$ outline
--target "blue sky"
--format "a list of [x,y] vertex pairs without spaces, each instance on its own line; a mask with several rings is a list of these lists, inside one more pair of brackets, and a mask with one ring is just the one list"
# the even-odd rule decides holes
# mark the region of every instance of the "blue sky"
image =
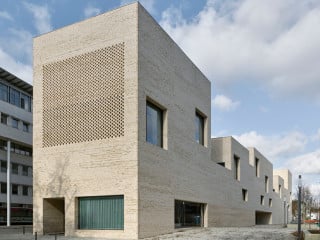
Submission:
[[[320,0],[269,0],[231,0],[227,1],[217,0],[140,0],[142,4],[212,82],[212,136],[233,136],[245,146],[255,146],[272,162],[275,168],[288,168],[292,171],[294,180],[299,173],[315,193],[320,193],[320,33]],[[19,1],[1,0],[0,9],[0,66],[32,84],[32,37],[76,22],[131,2],[130,0],[42,0],[35,1],[23,0]]]

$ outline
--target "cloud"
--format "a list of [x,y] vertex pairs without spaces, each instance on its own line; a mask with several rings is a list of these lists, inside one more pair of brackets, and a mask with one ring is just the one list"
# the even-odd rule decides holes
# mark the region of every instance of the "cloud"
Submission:
[[320,60],[319,56],[320,48],[320,28],[314,27],[320,25],[320,1],[310,0],[301,1],[291,0],[277,1],[279,0],[261,1],[248,0],[218,1],[208,0],[205,6],[194,19],[187,21],[179,8],[170,8],[163,12],[160,23],[170,35],[192,59],[209,78],[214,80],[215,84],[221,88],[239,81],[255,82],[268,88],[270,92],[283,96],[303,97],[320,103],[320,83],[319,79],[320,73]]
[[24,3],[24,5],[29,12],[33,14],[34,19],[34,23],[37,30],[39,34],[47,33],[53,29],[51,25],[51,16],[50,14],[47,6],[42,6],[26,2],[22,2]]
[[12,21],[13,21],[13,18],[12,17],[8,12],[4,11],[0,11],[0,18],[6,19]]
[[292,157],[300,153],[304,150],[308,140],[307,136],[300,132],[296,131],[289,132],[289,133],[270,136],[265,136],[258,134],[255,130],[250,132],[241,134],[233,136],[243,145],[247,147],[255,147],[263,154],[272,162],[284,158]]
[[239,106],[240,102],[238,101],[233,101],[229,98],[223,95],[216,95],[212,102],[213,107],[214,107],[223,111],[230,111],[235,109]]
[[[318,150],[298,156],[288,161],[287,165],[289,165],[293,172],[303,174],[319,174],[320,176],[320,149],[318,149]],[[317,179],[318,182],[320,179]]]
[[87,6],[84,10],[85,19],[86,18],[87,18],[95,16],[101,13],[101,9],[91,6]]
[[17,61],[8,54],[0,47],[0,66],[6,70],[20,78],[25,81],[31,84],[32,84],[32,66],[27,64],[22,63]]

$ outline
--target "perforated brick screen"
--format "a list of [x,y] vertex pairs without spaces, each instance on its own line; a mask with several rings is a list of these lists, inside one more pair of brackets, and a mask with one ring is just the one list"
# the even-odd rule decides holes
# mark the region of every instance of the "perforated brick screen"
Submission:
[[115,45],[52,63],[43,66],[43,147],[47,147],[102,139],[119,137],[124,135],[124,43],[120,43]]

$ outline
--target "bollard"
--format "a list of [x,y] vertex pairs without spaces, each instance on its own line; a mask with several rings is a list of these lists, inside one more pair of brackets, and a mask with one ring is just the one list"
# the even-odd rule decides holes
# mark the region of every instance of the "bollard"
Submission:
[[35,232],[35,240],[37,240],[37,232]]
[[23,226],[23,236],[25,233],[25,226]]

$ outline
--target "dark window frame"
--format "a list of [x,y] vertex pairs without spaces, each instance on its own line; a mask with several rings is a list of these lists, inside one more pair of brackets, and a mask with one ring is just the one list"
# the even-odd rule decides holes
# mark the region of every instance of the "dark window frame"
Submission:
[[[146,103],[146,142],[150,143],[150,144],[158,146],[162,148],[164,147],[164,123],[165,109],[157,104],[156,104],[149,100],[147,100]],[[154,136],[154,130],[156,130],[156,136]],[[155,116],[151,116],[155,114],[157,115]],[[156,123],[154,123],[154,120],[156,120]],[[157,119],[152,119],[155,118]]]

